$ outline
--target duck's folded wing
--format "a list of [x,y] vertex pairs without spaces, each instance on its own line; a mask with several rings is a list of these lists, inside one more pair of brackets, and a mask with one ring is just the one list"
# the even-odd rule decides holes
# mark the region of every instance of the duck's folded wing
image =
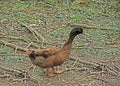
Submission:
[[59,54],[61,51],[61,49],[60,48],[52,47],[50,48],[37,50],[34,50],[34,53],[39,56],[44,56],[42,57],[46,58],[53,55]]

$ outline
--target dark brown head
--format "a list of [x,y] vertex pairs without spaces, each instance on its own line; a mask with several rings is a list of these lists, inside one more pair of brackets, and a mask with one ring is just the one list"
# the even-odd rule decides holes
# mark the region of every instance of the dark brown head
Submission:
[[77,36],[78,34],[82,34],[83,32],[83,31],[82,27],[75,27],[75,28],[71,30],[70,35],[73,36]]
[[66,43],[65,43],[63,47],[65,47],[67,45],[72,43],[74,39],[74,37],[78,35],[78,34],[82,34],[83,32],[83,31],[82,27],[76,27],[72,29],[70,33],[69,38]]

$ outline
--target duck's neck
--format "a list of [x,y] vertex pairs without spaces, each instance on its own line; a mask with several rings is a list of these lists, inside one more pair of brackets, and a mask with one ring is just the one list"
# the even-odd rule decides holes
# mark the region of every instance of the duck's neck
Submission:
[[65,44],[64,43],[63,49],[65,50],[67,50],[65,49],[70,50],[72,46],[72,42],[73,42],[75,36],[71,35],[70,34],[69,38]]

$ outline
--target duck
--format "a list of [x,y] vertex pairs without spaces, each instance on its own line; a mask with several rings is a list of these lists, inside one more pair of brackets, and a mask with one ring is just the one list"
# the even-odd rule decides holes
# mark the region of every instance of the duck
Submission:
[[[71,52],[72,44],[74,39],[78,34],[82,34],[83,32],[83,28],[81,27],[76,27],[74,28],[73,28],[69,34],[69,37],[63,46],[59,48],[60,47],[51,47],[44,49],[39,49],[33,50],[29,53],[29,57],[32,63],[33,64],[41,68],[46,68],[46,75],[51,77],[57,75],[55,74],[60,74],[64,72],[61,70],[57,70],[56,67],[61,65],[66,61],[68,60]],[[49,70],[52,69],[52,71]]]

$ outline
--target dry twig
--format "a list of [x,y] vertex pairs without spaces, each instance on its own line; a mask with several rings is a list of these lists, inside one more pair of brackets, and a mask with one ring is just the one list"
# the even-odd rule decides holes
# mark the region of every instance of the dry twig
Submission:
[[8,74],[4,74],[6,75],[1,75],[0,78],[9,78],[11,76]]
[[0,38],[5,38],[12,39],[21,40],[25,42],[26,42],[28,41],[20,37],[10,36],[0,36]]
[[99,25],[95,25],[91,24],[93,25],[85,24],[83,24],[73,23],[68,24],[71,26],[78,26],[83,27],[89,29],[95,29],[108,30],[114,30],[114,28],[108,28],[102,27]]
[[97,77],[92,78],[100,81],[101,81],[110,85],[110,86],[114,86],[114,85],[103,79],[98,77]]
[[120,75],[119,74],[115,72],[116,71],[112,69],[108,66],[103,64],[98,63],[100,64],[96,63],[98,64],[90,62],[81,60],[80,59],[72,58],[71,56],[70,60],[75,61],[77,61],[78,59],[79,62],[84,64],[93,66],[96,70],[101,70],[99,71],[105,70],[102,72],[106,71],[110,74],[115,76],[120,77]]
[[12,53],[8,54],[4,54],[0,53],[0,56],[25,56],[22,54]]
[[76,61],[77,60],[82,63],[87,65],[91,65],[96,67],[100,66],[98,64],[86,61],[74,58],[71,57],[69,60]]
[[[11,43],[7,42],[3,40],[0,40],[0,43],[13,48],[16,50],[25,51],[31,51],[36,49],[31,49],[23,48]],[[3,53],[2,55],[4,55]],[[37,48],[37,45],[36,46]],[[20,55],[21,55],[21,54],[20,53]]]
[[44,39],[45,38],[34,29],[30,27],[24,23],[23,23],[19,21],[18,22],[18,23],[27,28],[36,38],[40,43],[40,40],[42,40],[42,46],[43,48]]
[[27,50],[32,44],[33,46],[33,42],[31,42],[31,44],[30,42],[26,48]]
[[23,73],[23,72],[16,70],[8,68],[5,68],[0,66],[0,69],[8,72],[20,74]]
[[73,70],[84,71],[88,69],[84,67],[82,68],[66,68],[65,71],[69,71]]
[[27,49],[17,46],[14,44],[6,42],[7,41],[0,40],[0,43],[3,44],[4,44],[13,48],[19,50],[23,51],[27,51]]
[[106,70],[107,68],[108,73],[114,76],[120,77],[120,74],[116,72],[115,71],[115,70],[106,65],[105,66]]

